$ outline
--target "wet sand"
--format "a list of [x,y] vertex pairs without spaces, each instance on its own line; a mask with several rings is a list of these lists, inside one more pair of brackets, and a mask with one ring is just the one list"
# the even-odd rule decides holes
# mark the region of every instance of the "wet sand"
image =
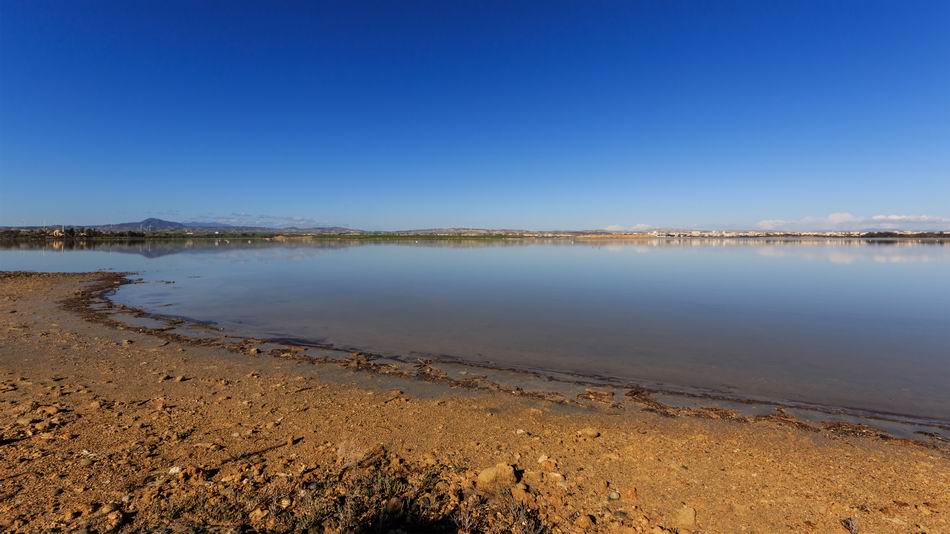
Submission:
[[749,418],[718,410],[675,410],[635,395],[619,403],[599,403],[597,395],[571,402],[466,386],[450,380],[422,380],[400,373],[369,372],[337,364],[248,354],[245,345],[187,340],[99,320],[77,306],[97,283],[115,283],[111,275],[11,274],[0,277],[0,526],[6,531],[141,531],[164,527],[181,530],[197,525],[224,532],[241,526],[265,531],[383,529],[446,531],[665,532],[941,532],[950,530],[950,457],[944,440],[911,442],[850,425],[813,426],[782,416]]

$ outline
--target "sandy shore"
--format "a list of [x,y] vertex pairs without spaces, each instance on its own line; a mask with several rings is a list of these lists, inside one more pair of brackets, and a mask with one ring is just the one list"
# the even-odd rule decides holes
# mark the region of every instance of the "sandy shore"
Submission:
[[0,275],[0,529],[7,531],[149,531],[153,530],[282,531],[587,532],[950,532],[950,456],[942,443],[913,443],[869,433],[811,430],[778,418],[753,420],[669,414],[640,403],[615,407],[563,405],[546,400],[350,370],[339,366],[248,355],[217,346],[176,341],[91,320],[64,304],[101,277],[97,275]]

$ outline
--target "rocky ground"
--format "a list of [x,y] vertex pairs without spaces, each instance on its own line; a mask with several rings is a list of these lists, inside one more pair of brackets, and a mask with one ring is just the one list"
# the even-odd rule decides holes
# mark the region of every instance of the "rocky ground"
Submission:
[[99,275],[0,274],[0,530],[14,532],[85,531],[93,532],[190,531],[267,532],[931,532],[950,532],[950,458],[940,444],[915,444],[867,433],[806,430],[782,418],[758,419],[679,416],[641,404],[618,407],[577,407],[503,393],[476,391],[343,369],[338,366],[245,355],[217,347],[178,342],[89,320],[62,305]]

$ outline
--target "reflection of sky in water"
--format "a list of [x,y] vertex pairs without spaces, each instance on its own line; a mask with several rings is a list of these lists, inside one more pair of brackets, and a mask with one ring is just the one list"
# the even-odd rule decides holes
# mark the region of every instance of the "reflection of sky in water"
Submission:
[[811,247],[807,248],[784,245],[770,245],[761,247],[757,252],[760,256],[776,258],[795,257],[811,261],[826,261],[833,264],[846,265],[861,261],[871,261],[879,263],[907,263],[950,262],[950,256],[945,247],[939,246],[878,245],[874,246],[857,246],[851,245],[841,246]]
[[750,395],[950,418],[950,247],[939,243],[868,243],[857,241],[661,240],[614,242],[578,240],[577,244],[510,241],[279,244],[256,241],[210,244],[198,241],[184,247],[171,242],[129,247],[115,245],[82,251],[56,251],[49,248],[0,250],[0,269],[82,270],[111,269],[140,272],[147,281],[173,280],[177,283],[124,286],[118,299],[141,307],[217,322],[223,327],[253,334],[319,339],[378,352],[447,354],[465,358],[733,391]]

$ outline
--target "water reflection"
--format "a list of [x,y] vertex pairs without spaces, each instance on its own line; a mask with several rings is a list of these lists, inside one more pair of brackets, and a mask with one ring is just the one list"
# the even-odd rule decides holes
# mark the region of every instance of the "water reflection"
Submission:
[[877,263],[912,263],[945,262],[950,261],[950,252],[948,252],[948,243],[941,241],[905,242],[901,241],[872,241],[825,242],[820,245],[788,242],[779,245],[771,244],[764,245],[757,252],[761,257],[776,258],[784,258],[795,257],[810,261],[826,262],[841,265],[848,265],[862,261],[871,261]]
[[279,238],[238,239],[213,239],[121,240],[27,241],[0,241],[0,250],[81,251],[97,251],[136,254],[151,258],[184,253],[219,253],[228,251],[279,248],[293,250],[334,250],[358,247],[383,245],[397,247],[448,248],[468,249],[473,248],[541,246],[581,246],[599,248],[612,253],[627,253],[646,254],[659,249],[681,248],[690,249],[742,248],[755,250],[757,255],[768,258],[795,258],[846,265],[859,261],[871,261],[879,263],[909,263],[950,261],[950,241],[939,239],[794,239],[790,238],[770,239],[684,239],[670,238],[625,240],[576,238],[572,239],[400,239],[286,239]]
[[948,242],[935,240],[773,239],[653,239],[618,241],[593,239],[331,240],[196,239],[168,241],[12,243],[0,247],[0,270],[91,270],[106,268],[139,273],[147,283],[124,286],[115,297],[123,303],[153,311],[211,321],[237,334],[321,340],[366,351],[412,357],[444,355],[459,359],[705,389],[748,397],[773,398],[931,417],[950,421],[950,255]]

